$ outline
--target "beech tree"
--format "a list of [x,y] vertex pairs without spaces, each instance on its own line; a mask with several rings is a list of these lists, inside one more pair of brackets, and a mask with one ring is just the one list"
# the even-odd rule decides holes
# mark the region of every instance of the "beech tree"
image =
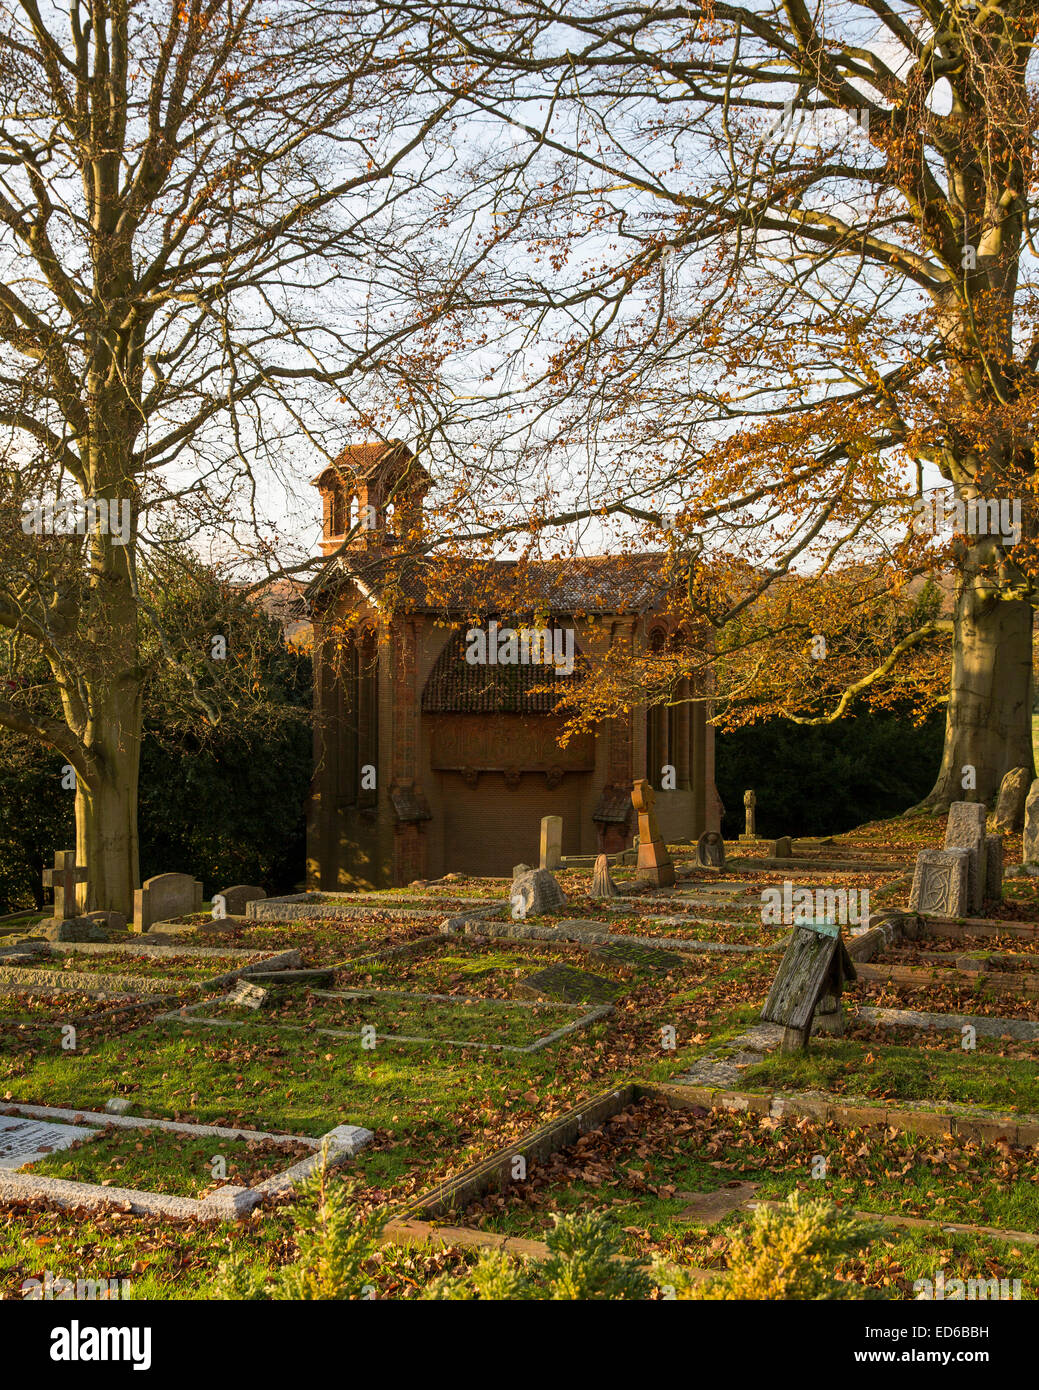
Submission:
[[[219,714],[193,670],[209,653],[210,634],[198,632],[190,654],[147,602],[140,572],[164,537],[254,562],[253,576],[269,574],[279,550],[282,499],[276,466],[293,452],[308,476],[339,451],[359,417],[373,430],[433,372],[414,340],[441,300],[437,246],[443,205],[436,179],[452,158],[450,142],[436,134],[458,98],[424,83],[407,55],[416,42],[409,19],[372,4],[330,5],[301,0],[70,0],[67,5],[5,0],[0,5],[0,419],[7,433],[0,504],[0,622],[10,634],[0,725],[56,748],[74,771],[77,854],[88,867],[91,906],[129,911],[138,877],[136,810],[143,690],[158,662],[180,664],[203,713]],[[43,654],[60,700],[60,715],[42,713],[16,679],[20,652]]]
[[[944,758],[926,807],[939,810],[965,794],[989,797],[1009,767],[1031,767],[1032,635],[1037,589],[1035,407],[1039,346],[1035,276],[1036,6],[1027,0],[992,5],[924,0],[766,0],[761,4],[517,0],[440,7],[436,21],[446,50],[488,74],[467,98],[475,112],[509,131],[498,155],[497,277],[473,301],[490,320],[507,310],[524,379],[513,381],[509,411],[525,409],[546,482],[530,509],[539,535],[580,518],[624,518],[685,575],[689,614],[707,618],[716,638],[689,651],[716,668],[716,696],[818,723],[905,677],[922,698],[948,704]],[[927,574],[955,576],[950,612],[932,608],[880,653],[845,637],[894,600],[901,614],[913,612],[912,583]],[[580,447],[593,459],[561,507],[558,464]],[[846,659],[818,680],[806,644],[826,634]],[[949,674],[937,689],[926,678],[944,642]],[[933,525],[935,491],[944,487],[949,525]],[[655,682],[665,696],[677,673],[668,657]],[[650,672],[640,667],[635,684],[652,689]]]

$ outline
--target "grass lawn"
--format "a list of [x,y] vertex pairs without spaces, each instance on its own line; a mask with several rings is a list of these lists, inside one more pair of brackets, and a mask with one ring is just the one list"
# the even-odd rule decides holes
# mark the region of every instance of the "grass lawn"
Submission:
[[[554,1212],[608,1210],[627,1235],[627,1253],[659,1252],[711,1266],[747,1217],[738,1209],[709,1228],[681,1215],[693,1193],[709,1193],[736,1183],[757,1183],[753,1200],[780,1200],[797,1187],[855,1210],[1033,1232],[1039,1230],[1039,1156],[1032,1151],[895,1134],[881,1127],[842,1131],[831,1125],[787,1122],[715,1111],[703,1116],[644,1102],[531,1172],[530,1180],[467,1206],[458,1223],[530,1238],[544,1238]],[[1039,1250],[1026,1244],[883,1227],[864,1258],[848,1264],[841,1275],[879,1286],[933,1275],[960,1251],[968,1274],[978,1276],[995,1260],[1009,1277],[1021,1277],[1034,1298],[1039,1287]]]
[[[250,1186],[282,1171],[312,1154],[310,1146],[278,1144],[270,1141],[232,1140],[215,1136],[202,1138],[161,1130],[108,1128],[95,1138],[83,1140],[32,1165],[30,1172],[50,1177],[201,1198],[227,1184]],[[218,1177],[216,1159],[222,1159],[224,1175]]]

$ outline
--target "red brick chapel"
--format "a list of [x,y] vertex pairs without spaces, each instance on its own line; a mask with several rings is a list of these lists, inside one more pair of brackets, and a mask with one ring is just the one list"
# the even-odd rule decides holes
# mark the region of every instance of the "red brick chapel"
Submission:
[[[467,661],[467,637],[475,619],[517,628],[536,612],[542,629],[573,629],[577,657],[609,643],[658,644],[668,639],[658,558],[647,554],[599,556],[552,562],[429,562],[393,552],[399,536],[416,536],[431,477],[405,445],[394,443],[350,446],[313,481],[322,496],[324,571],[310,587],[315,667],[315,768],[308,814],[308,887],[327,890],[400,885],[450,872],[505,876],[517,862],[537,863],[540,818],[553,813],[563,818],[563,854],[612,852],[630,845],[638,824],[629,799],[634,778],[647,776],[655,788],[659,824],[671,840],[691,838],[719,827],[720,804],[715,790],[713,730],[702,701],[646,708],[606,721],[560,748],[556,738],[565,720],[552,712],[558,696],[531,688],[549,682],[561,693],[580,676],[537,664],[479,665]],[[664,765],[674,766],[674,790],[659,790]],[[356,523],[345,553],[332,558]]]

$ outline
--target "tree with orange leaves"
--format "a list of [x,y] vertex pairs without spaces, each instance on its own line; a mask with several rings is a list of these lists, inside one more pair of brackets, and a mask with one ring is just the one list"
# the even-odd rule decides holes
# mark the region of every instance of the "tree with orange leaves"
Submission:
[[[703,617],[716,639],[693,648],[716,669],[716,698],[812,721],[839,718],[853,698],[881,699],[886,688],[948,702],[944,757],[926,806],[940,809],[965,792],[988,798],[1010,767],[1032,767],[1032,615],[1039,596],[1034,415],[1039,366],[1035,255],[1036,4],[866,0],[651,4],[580,0],[450,4],[438,9],[441,61],[486,65],[488,77],[468,99],[481,119],[505,126],[496,165],[495,298],[486,315],[524,305],[513,339],[526,376],[509,397],[513,415],[528,400],[531,448],[545,482],[527,502],[537,536],[579,518],[626,519],[640,540],[685,566],[688,617]],[[914,619],[913,581],[951,574],[951,604]],[[579,450],[592,459],[563,506],[558,485]],[[648,660],[631,679],[645,690],[652,666],[665,693],[674,671]],[[939,687],[934,663],[949,663]]]

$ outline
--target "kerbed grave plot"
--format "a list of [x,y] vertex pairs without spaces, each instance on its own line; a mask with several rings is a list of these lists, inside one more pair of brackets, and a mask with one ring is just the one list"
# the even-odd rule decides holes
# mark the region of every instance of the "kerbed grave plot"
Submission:
[[226,1127],[199,1125],[31,1105],[11,1105],[0,1116],[0,1202],[38,1197],[60,1207],[85,1208],[117,1207],[128,1211],[202,1220],[234,1220],[269,1198],[287,1193],[323,1163],[333,1169],[368,1145],[372,1132],[355,1126],[339,1126],[317,1140],[305,1136],[240,1132]]
[[287,967],[300,963],[297,951],[264,954],[256,951],[230,949],[225,951],[195,946],[173,948],[152,944],[30,943],[0,953],[0,987],[42,992],[72,990],[98,997],[176,993],[188,989],[216,988],[255,969]]
[[[243,918],[226,919],[221,923],[205,916],[196,927],[186,923],[162,925],[161,942],[166,948],[201,947],[216,951],[247,951],[270,956],[289,950],[298,951],[304,967],[321,967],[336,964],[351,956],[366,954],[392,944],[398,944],[429,935],[438,923],[395,920],[389,913],[370,919],[253,922]],[[153,933],[149,939],[160,939],[160,933]]]
[[[686,1087],[686,1100],[717,1097],[727,1108],[743,1108],[770,1115],[817,1115],[844,1125],[887,1120],[893,1129],[928,1134],[962,1134],[1027,1144],[1039,1141],[1039,1088],[1035,1064],[1039,1026],[1022,1016],[1035,1002],[1013,991],[1027,975],[1007,972],[1005,992],[988,990],[983,971],[974,982],[962,983],[956,957],[946,956],[946,966],[871,966],[877,958],[906,946],[924,950],[927,937],[918,934],[916,919],[907,919],[912,939],[905,939],[902,920],[896,917],[853,943],[858,980],[846,987],[846,1033],[839,1037],[815,1030],[807,1050],[781,1055],[774,1029],[758,1026],[739,1041],[743,1048],[734,1055],[720,1048],[674,1079],[679,1091]],[[902,971],[926,975],[907,984],[891,981],[891,973]],[[924,1006],[916,1012],[906,1010],[906,996]],[[924,1031],[895,1033],[910,1024]],[[895,1008],[874,1003],[893,997]],[[869,978],[873,968],[882,978]]]
[[913,1281],[943,1267],[948,1277],[1021,1278],[1023,1297],[1035,1298],[1039,1275],[1039,1154],[1034,1149],[895,1134],[881,1126],[844,1129],[811,1121],[778,1121],[766,1116],[677,1109],[645,1098],[563,1149],[530,1166],[525,1180],[516,1180],[436,1220],[527,1239],[544,1239],[556,1213],[607,1211],[625,1233],[627,1254],[659,1254],[708,1269],[723,1270],[730,1237],[744,1225],[755,1202],[781,1201],[795,1188],[868,1216],[878,1232],[865,1253],[838,1265],[838,1276],[911,1299]]
[[[362,983],[449,995],[470,994],[489,999],[531,998],[538,994],[548,999],[565,997],[580,983],[566,978],[565,969],[585,976],[590,1002],[609,1002],[631,989],[647,972],[633,960],[621,958],[607,959],[603,953],[566,944],[496,941],[435,937],[345,963],[336,973],[336,987],[355,988]],[[563,1002],[582,1002],[577,995]],[[559,967],[554,977],[545,973]]]
[[434,1044],[518,1052],[536,1051],[606,1017],[611,1010],[607,1004],[594,1007],[559,1003],[490,1000],[486,998],[391,990],[367,991],[332,991],[310,990],[288,992],[263,1009],[237,1007],[230,997],[190,1006],[162,1017],[188,1024],[237,1027],[249,1032],[259,1029],[313,1030],[324,1036],[373,1045],[377,1043]]
[[940,1028],[939,1015],[967,1016],[1039,1023],[1039,958],[1035,931],[1015,936],[988,937],[969,928],[940,923],[941,935],[931,935],[935,925],[924,919],[896,919],[859,968],[859,981],[849,990],[852,1000],[871,1009],[901,1009],[927,1013]]

